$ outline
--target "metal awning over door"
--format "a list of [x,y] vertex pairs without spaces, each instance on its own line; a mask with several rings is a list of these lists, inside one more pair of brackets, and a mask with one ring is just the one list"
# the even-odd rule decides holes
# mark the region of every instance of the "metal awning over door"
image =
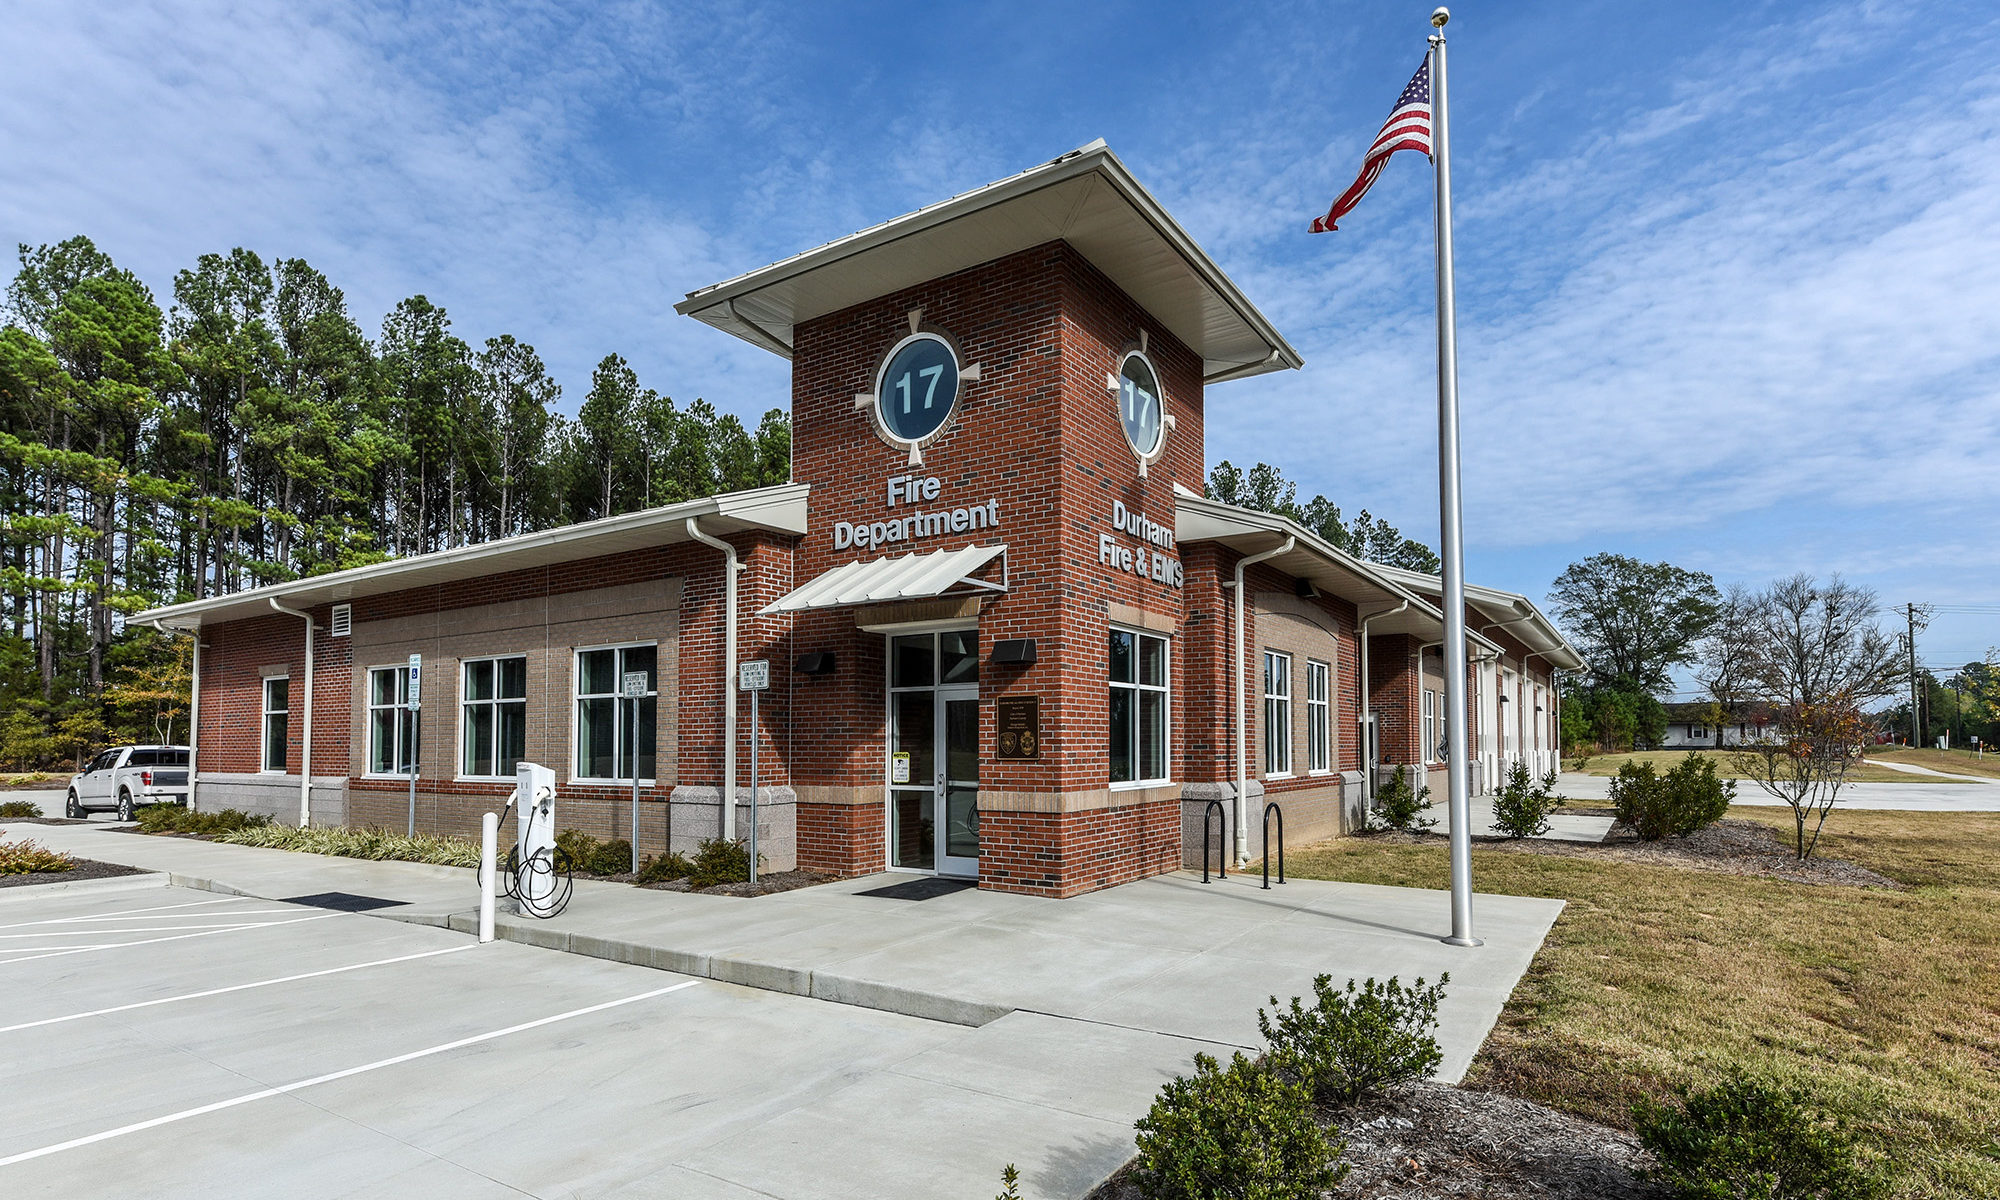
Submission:
[[[962,585],[978,591],[1005,592],[1007,588],[1004,567],[1005,545],[977,546],[853,562],[827,571],[759,611],[763,615],[892,601],[936,598]],[[1002,559],[1002,580],[998,584],[974,577],[996,559]]]

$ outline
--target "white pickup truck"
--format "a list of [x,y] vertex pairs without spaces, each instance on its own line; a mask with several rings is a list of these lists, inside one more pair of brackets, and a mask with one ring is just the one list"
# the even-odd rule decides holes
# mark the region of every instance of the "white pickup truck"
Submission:
[[120,821],[132,820],[137,806],[165,803],[187,803],[189,752],[188,746],[115,746],[94,757],[72,781],[68,789],[66,815],[71,818],[85,818],[90,811],[113,810]]

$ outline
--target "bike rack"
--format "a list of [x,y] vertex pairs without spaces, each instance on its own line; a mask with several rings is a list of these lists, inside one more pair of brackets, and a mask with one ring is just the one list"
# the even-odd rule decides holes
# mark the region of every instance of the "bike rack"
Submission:
[[1266,804],[1263,825],[1263,890],[1271,888],[1270,875],[1270,843],[1271,819],[1275,814],[1277,818],[1278,838],[1278,882],[1281,886],[1286,882],[1284,867],[1284,813],[1276,801]]
[[1204,811],[1202,847],[1203,851],[1203,883],[1210,883],[1209,858],[1209,833],[1211,815],[1216,819],[1220,835],[1217,853],[1217,878],[1226,878],[1227,840],[1227,810],[1220,800],[1209,800]]

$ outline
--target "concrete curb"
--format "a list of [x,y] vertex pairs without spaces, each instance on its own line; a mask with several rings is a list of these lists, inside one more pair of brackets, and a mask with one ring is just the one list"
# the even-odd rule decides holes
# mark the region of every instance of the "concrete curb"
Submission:
[[15,900],[27,899],[59,892],[65,893],[86,892],[111,892],[163,888],[170,885],[171,877],[161,873],[149,871],[141,874],[0,888],[0,904]]

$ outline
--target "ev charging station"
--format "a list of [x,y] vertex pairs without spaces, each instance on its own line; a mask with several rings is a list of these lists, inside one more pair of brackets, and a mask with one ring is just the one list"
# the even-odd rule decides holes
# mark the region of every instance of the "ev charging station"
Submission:
[[[518,903],[522,914],[544,918],[556,916],[567,906],[574,883],[557,864],[555,812],[556,782],[552,768],[524,761],[517,766],[517,785],[506,806],[516,813],[515,845],[507,860],[505,894]],[[479,941],[493,941],[500,866],[497,860],[498,825],[502,814],[488,813],[482,817],[482,851],[480,871]]]

